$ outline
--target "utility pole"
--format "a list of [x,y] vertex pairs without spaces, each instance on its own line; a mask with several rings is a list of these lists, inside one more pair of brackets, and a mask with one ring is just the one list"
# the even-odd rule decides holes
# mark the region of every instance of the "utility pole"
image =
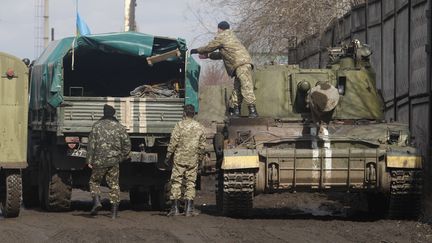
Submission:
[[44,48],[46,48],[48,46],[50,38],[49,39],[50,34],[49,21],[49,0],[44,0],[44,17],[43,15],[44,23]]
[[125,18],[124,23],[124,31],[136,31],[135,13],[136,1],[137,0],[126,0],[124,1],[124,5],[125,12],[124,14]]
[[50,40],[49,35],[50,37],[49,18],[49,0],[34,0],[35,6],[35,27],[34,32],[35,36],[34,41],[34,50],[35,58],[38,58],[39,56],[48,45]]

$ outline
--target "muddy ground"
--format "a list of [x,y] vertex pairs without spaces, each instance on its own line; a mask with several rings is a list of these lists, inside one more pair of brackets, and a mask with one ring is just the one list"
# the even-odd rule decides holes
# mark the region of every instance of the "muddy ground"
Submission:
[[430,225],[408,220],[390,220],[378,219],[365,213],[363,199],[358,196],[352,196],[348,199],[341,200],[335,195],[327,196],[319,194],[291,193],[260,195],[255,198],[255,207],[250,217],[241,219],[220,216],[216,211],[212,177],[203,178],[204,189],[198,193],[196,203],[202,211],[201,215],[190,218],[183,217],[167,218],[164,213],[150,210],[138,211],[132,210],[128,201],[128,193],[123,193],[122,198],[120,217],[116,220],[111,220],[109,213],[108,201],[104,201],[105,209],[96,217],[90,217],[89,212],[91,205],[89,193],[77,190],[73,191],[73,211],[58,213],[49,213],[43,212],[38,209],[23,209],[20,216],[15,219],[6,219],[0,218],[0,242],[389,242],[432,242],[432,229]]

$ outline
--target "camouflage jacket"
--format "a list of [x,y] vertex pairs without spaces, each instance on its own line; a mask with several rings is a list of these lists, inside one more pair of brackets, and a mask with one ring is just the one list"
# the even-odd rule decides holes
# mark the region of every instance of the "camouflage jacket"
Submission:
[[117,120],[111,119],[101,119],[93,125],[89,138],[88,150],[86,159],[87,163],[97,167],[109,167],[117,164],[127,159],[131,150],[131,142],[125,128]]
[[[216,35],[214,39],[205,46],[201,47],[197,49],[199,54],[205,54],[209,53],[209,58],[215,60],[222,59],[224,62],[227,71],[230,76],[235,76],[235,72],[236,68],[242,65],[247,64],[252,64],[251,58],[247,50],[235,35],[232,30],[224,30]],[[214,51],[219,50],[218,53]]]
[[185,118],[185,119],[177,123],[174,128],[171,137],[169,145],[167,151],[168,151],[167,158],[174,152],[174,164],[190,165],[194,165],[199,162],[203,155],[204,155],[206,143],[205,130],[203,126],[198,122],[191,118]]

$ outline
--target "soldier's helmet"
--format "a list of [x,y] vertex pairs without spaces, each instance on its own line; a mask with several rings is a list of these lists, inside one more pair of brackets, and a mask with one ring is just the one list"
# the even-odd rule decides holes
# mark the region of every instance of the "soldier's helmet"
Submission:
[[320,112],[328,112],[333,110],[337,106],[339,99],[339,95],[338,91],[334,86],[327,82],[323,83],[321,83],[314,87],[310,89],[309,94],[307,99],[310,108]]
[[103,108],[103,109],[104,116],[110,117],[114,116],[115,112],[116,112],[114,107],[113,107],[109,105],[105,104]]
[[327,122],[331,119],[332,113],[338,104],[339,100],[339,95],[338,91],[334,86],[327,82],[323,83],[318,83],[315,87],[311,88],[308,95],[306,100],[311,111],[312,119],[315,122]]
[[192,104],[188,104],[184,106],[184,112],[185,116],[189,117],[193,117],[195,114],[195,108]]

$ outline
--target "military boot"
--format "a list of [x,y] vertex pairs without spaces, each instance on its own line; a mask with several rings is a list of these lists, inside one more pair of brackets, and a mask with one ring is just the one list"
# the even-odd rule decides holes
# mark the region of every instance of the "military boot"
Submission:
[[118,204],[113,204],[111,210],[112,219],[116,219],[118,216]]
[[230,116],[233,117],[239,117],[241,112],[240,109],[240,107],[239,106],[235,106],[232,108],[230,108]]
[[258,112],[257,114],[256,106],[253,104],[249,105],[248,104],[249,116],[247,117],[251,118],[255,118],[258,117]]
[[95,214],[96,216],[98,212],[102,207],[102,205],[100,201],[100,197],[99,195],[95,195],[94,197],[93,195],[93,206],[91,210],[90,214],[94,216]]
[[194,204],[193,200],[187,200],[186,203],[185,216],[189,217],[190,216],[195,216],[199,215],[199,212],[194,208]]
[[179,206],[179,201],[177,200],[172,200],[172,205],[170,210],[167,215],[168,217],[172,216],[176,216],[180,215]]

